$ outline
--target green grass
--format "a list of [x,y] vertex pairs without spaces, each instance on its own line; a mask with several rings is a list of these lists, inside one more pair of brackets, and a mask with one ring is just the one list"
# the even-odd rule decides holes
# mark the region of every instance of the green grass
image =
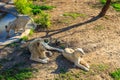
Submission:
[[[112,0],[111,5],[116,11],[120,11],[120,1],[119,0],[115,0],[114,3]],[[106,0],[100,0],[101,4],[103,4],[103,6],[106,2]]]
[[113,8],[115,8],[116,11],[120,11],[120,3],[114,3],[112,4]]
[[25,80],[30,78],[34,76],[33,75],[32,72],[36,69],[29,68],[25,68],[21,69],[17,68],[10,68],[12,69],[8,69],[4,71],[0,72],[0,80]]
[[100,0],[101,3],[104,4],[106,3],[106,0]]
[[35,15],[41,13],[42,10],[51,10],[56,7],[52,6],[46,5],[37,5],[33,4],[33,2],[29,0],[14,0],[15,6],[16,7],[18,12],[22,14],[24,14],[31,15],[31,14]]
[[52,6],[46,5],[35,5],[33,4],[29,6],[33,9],[34,9],[47,10],[51,10],[56,7]]
[[15,7],[16,7],[18,12],[22,14],[31,14],[32,8],[29,7],[30,3],[31,4],[33,3],[28,0],[14,0]]
[[96,25],[94,28],[94,30],[100,31],[105,29],[105,27],[101,25]]
[[93,65],[92,66],[92,67],[97,69],[99,71],[104,71],[109,68],[109,66],[104,64],[95,64]]
[[114,80],[120,80],[120,69],[117,69],[117,70],[111,73],[110,74],[113,79],[114,77]]
[[30,29],[30,33],[29,34],[30,36],[33,35],[34,31],[34,29]]
[[9,44],[8,46],[11,47],[15,47],[19,46],[19,44],[14,42],[14,43]]
[[21,40],[26,41],[28,40],[28,36],[23,36],[21,39]]
[[67,16],[71,17],[75,19],[78,17],[86,17],[86,15],[84,14],[72,12],[68,13],[64,13],[63,16]]
[[36,18],[34,18],[35,23],[40,24],[38,25],[42,25],[39,27],[45,28],[49,28],[51,26],[50,15],[46,13],[42,12],[43,13],[38,14]]
[[46,5],[38,5],[32,4],[31,3],[30,8],[32,8],[32,13],[35,15],[39,14],[39,12],[40,14],[42,10],[51,10],[56,7],[52,6]]

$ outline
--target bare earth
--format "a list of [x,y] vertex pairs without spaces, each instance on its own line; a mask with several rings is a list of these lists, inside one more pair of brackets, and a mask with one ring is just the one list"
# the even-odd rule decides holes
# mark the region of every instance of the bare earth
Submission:
[[[114,71],[118,68],[120,68],[120,62],[119,64],[120,58],[120,13],[115,11],[111,6],[106,15],[106,16],[94,21],[87,23],[83,23],[86,21],[90,20],[90,19],[95,17],[100,11],[102,7],[100,5],[99,0],[54,0],[50,1],[46,0],[46,4],[54,6],[56,6],[57,7],[50,11],[47,11],[51,16],[52,25],[47,35],[46,34],[46,32],[33,33],[35,34],[29,39],[33,39],[39,37],[44,37],[49,36],[47,37],[57,38],[63,40],[69,44],[68,46],[71,47],[78,47],[83,48],[83,50],[87,53],[84,57],[85,60],[89,63],[90,67],[91,67],[89,72],[84,73],[81,69],[75,68],[73,64],[66,60],[63,56],[57,54],[60,54],[56,52],[54,52],[54,53],[49,64],[42,64],[30,61],[29,62],[29,57],[22,57],[22,60],[25,60],[27,65],[25,66],[33,67],[38,69],[38,73],[35,73],[35,77],[30,79],[31,80],[55,80],[53,79],[60,80],[64,80],[57,77],[60,73],[61,69],[65,68],[64,69],[66,73],[71,73],[73,78],[73,80],[113,80],[109,74],[110,72]],[[67,12],[75,12],[80,13],[86,15],[84,16],[78,17],[75,19],[68,17],[63,16],[64,12],[65,14]],[[20,51],[16,51],[18,52],[14,52],[14,54],[16,53],[18,54],[22,52]],[[45,4],[36,2],[34,3],[41,4]],[[1,54],[3,54],[2,49],[1,50]],[[63,79],[66,80],[71,80],[69,79]],[[75,78],[76,75],[80,75],[76,77]],[[4,65],[7,66],[7,64]]]

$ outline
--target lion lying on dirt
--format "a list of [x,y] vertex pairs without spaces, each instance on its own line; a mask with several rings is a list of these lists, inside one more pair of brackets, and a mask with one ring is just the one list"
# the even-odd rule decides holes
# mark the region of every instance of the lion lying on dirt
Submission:
[[89,67],[90,68],[86,61],[85,62],[82,58],[82,55],[80,54],[84,54],[83,50],[80,48],[78,48],[74,50],[70,48],[65,48],[64,52],[62,54],[65,58],[74,63],[75,65],[76,66],[86,71],[89,71]]
[[45,43],[44,39],[39,38],[37,39],[36,39],[31,42],[30,43],[28,47],[31,53],[31,55],[30,59],[38,62],[44,63],[48,63],[49,59],[46,55],[47,52],[50,56],[52,56],[52,52],[47,50],[55,50],[61,52],[64,57],[75,64],[76,66],[86,71],[89,71],[89,64],[88,66],[87,62],[85,62],[82,58],[82,54],[85,54],[83,50],[80,48],[74,49],[76,50],[69,48],[65,48],[64,50],[62,49],[52,47],[47,44],[49,43]]
[[[44,39],[39,38],[32,41],[32,42],[30,42],[30,44],[28,45],[29,50],[31,52],[31,56],[30,59],[38,62],[41,62],[41,63],[48,63],[49,59],[46,55],[47,52],[49,54],[49,56],[52,56],[52,52],[51,51],[48,51],[48,50],[56,50],[61,52],[61,50],[56,48],[54,48],[48,45],[48,43],[46,43],[44,42]],[[49,49],[47,50],[47,49]]]

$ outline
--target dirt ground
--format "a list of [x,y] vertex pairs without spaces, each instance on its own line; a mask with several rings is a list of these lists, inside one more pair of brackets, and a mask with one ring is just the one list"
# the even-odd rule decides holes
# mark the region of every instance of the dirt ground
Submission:
[[[89,63],[90,67],[90,71],[84,73],[81,69],[75,68],[73,64],[65,59],[63,56],[59,55],[59,53],[55,52],[54,51],[54,55],[49,59],[51,59],[50,63],[46,64],[42,64],[34,62],[29,60],[29,56],[31,54],[25,54],[28,55],[27,57],[23,56],[21,57],[17,57],[17,61],[14,61],[8,64],[3,65],[5,66],[9,66],[11,64],[15,64],[15,62],[19,62],[26,61],[27,66],[33,67],[38,69],[38,73],[35,73],[35,77],[30,79],[31,80],[113,80],[109,74],[110,72],[114,71],[118,68],[120,68],[120,62],[119,64],[120,58],[120,13],[115,11],[111,6],[105,17],[100,18],[96,20],[95,16],[99,13],[102,7],[101,6],[99,2],[99,0],[66,0],[68,1],[62,0],[46,0],[46,2],[42,3],[34,2],[37,4],[46,4],[51,5],[57,7],[50,11],[45,11],[48,12],[51,16],[52,25],[49,30],[49,31],[46,32],[42,31],[38,33],[34,33],[34,35],[29,39],[33,39],[39,37],[48,37],[57,38],[62,40],[68,43],[68,47],[72,47],[73,48],[78,47],[83,48],[83,50],[87,53],[84,57],[85,60]],[[67,12],[75,12],[80,13],[85,15],[87,16],[82,16],[75,19],[68,17],[63,16],[64,12],[65,14]],[[65,73],[67,73],[71,74],[72,79],[66,79],[59,77],[61,69],[64,69]],[[9,49],[12,49],[9,47],[5,47],[3,50],[2,48],[0,53],[4,55],[6,53],[2,53],[2,51],[8,50],[7,53],[11,53]],[[18,56],[22,54],[22,53],[19,49],[15,52],[13,51],[14,54],[20,54],[15,56]],[[89,19],[90,21],[86,23]],[[77,77],[74,76],[78,75],[77,76]],[[21,60],[18,59],[23,59]]]

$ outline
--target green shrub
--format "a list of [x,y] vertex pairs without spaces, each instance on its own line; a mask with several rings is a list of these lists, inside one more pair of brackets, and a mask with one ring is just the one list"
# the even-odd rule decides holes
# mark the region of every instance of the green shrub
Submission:
[[120,80],[120,69],[117,69],[117,70],[109,74],[116,80]]
[[32,8],[32,13],[35,15],[41,13],[41,10],[50,10],[54,8],[54,6],[42,5],[36,5],[32,4],[31,3],[30,8]]
[[32,9],[33,16],[34,15],[41,13],[41,10],[39,9]]
[[35,15],[41,13],[41,10],[38,5],[31,4],[30,7],[31,9],[32,7],[32,13]]
[[104,4],[106,3],[106,0],[100,0],[101,3]]
[[116,9],[114,10],[120,11],[120,3],[113,3],[112,6]]
[[39,26],[40,24],[42,28],[47,28],[51,26],[50,16],[46,13],[42,12],[43,13],[38,14],[37,18],[34,19],[35,23],[39,24]]
[[30,3],[31,4],[33,3],[27,0],[14,0],[14,3],[19,13],[24,14],[30,14],[32,9],[32,8],[29,7]]
[[46,10],[50,10],[54,8],[54,6],[44,5],[36,5],[32,4],[29,6],[33,9],[37,9]]

